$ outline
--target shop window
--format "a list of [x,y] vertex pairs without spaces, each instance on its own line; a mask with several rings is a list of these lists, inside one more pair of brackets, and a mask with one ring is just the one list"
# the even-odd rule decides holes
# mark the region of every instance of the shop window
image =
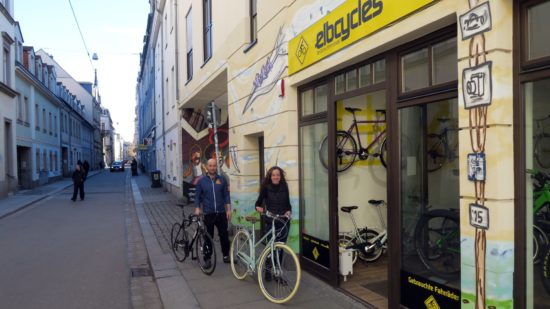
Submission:
[[550,94],[550,79],[545,79],[524,84],[525,119],[525,152],[526,168],[524,176],[526,180],[526,233],[527,237],[526,246],[526,282],[527,308],[550,308],[550,270],[548,266],[550,262],[550,243],[549,239],[550,227],[550,105],[548,101]]
[[423,89],[451,82],[456,81],[458,76],[457,60],[457,47],[456,38],[454,37],[441,41],[431,43],[424,47],[407,53],[400,56],[400,74],[401,86],[400,84],[401,93],[405,93]]
[[335,77],[335,94],[341,94],[345,92],[345,84],[346,86],[345,76],[344,74],[340,74]]
[[374,83],[384,82],[385,80],[386,72],[385,59],[382,59],[374,63]]
[[550,19],[547,17],[550,16],[550,0],[533,6],[527,9],[528,29],[528,60],[532,60],[550,56],[550,40],[548,40],[548,30],[550,27]]
[[364,87],[372,84],[372,80],[371,65],[369,64],[362,66],[359,69],[359,87]]
[[347,91],[351,91],[357,89],[357,71],[358,70],[354,69],[349,71],[346,73],[346,89]]
[[385,59],[382,59],[377,61],[362,65],[359,68],[355,67],[343,73],[336,75],[334,79],[335,83],[335,93],[336,95],[351,91],[385,81],[386,72]]
[[325,85],[321,85],[311,89],[302,92],[301,96],[302,112],[302,116],[305,116],[319,113],[327,111],[327,87],[325,83]]
[[[401,304],[410,308],[419,308],[431,294],[443,308],[459,308],[461,262],[461,248],[459,206],[460,205],[459,182],[458,138],[458,103],[457,98],[429,104],[404,108],[399,110],[400,177],[401,189],[400,195],[401,205],[401,257],[402,261],[401,274],[403,284],[401,288]],[[414,282],[432,286],[449,292],[454,297],[442,297],[434,293],[427,293]]]

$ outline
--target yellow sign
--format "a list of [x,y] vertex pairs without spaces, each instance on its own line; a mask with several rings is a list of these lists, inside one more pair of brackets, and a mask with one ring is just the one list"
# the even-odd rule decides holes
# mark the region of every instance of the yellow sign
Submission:
[[433,295],[430,295],[424,302],[425,304],[427,309],[440,309],[440,307],[437,302]]
[[319,253],[317,249],[317,247],[314,247],[313,251],[312,252],[315,259],[316,260],[317,260],[320,254]]
[[290,75],[295,73],[328,56],[403,17],[435,1],[436,0],[348,0],[317,22],[289,41],[288,51],[289,55],[289,65],[288,70]]
[[139,150],[147,150],[147,145],[143,144],[139,144],[138,147]]

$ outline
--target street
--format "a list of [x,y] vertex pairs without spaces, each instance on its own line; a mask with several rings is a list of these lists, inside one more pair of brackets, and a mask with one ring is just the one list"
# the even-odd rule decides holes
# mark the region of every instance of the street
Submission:
[[130,308],[130,274],[128,265],[125,214],[125,181],[126,173],[110,173],[106,170],[90,178],[85,183],[86,196],[84,201],[71,202],[72,186],[17,213],[0,220],[0,308]]

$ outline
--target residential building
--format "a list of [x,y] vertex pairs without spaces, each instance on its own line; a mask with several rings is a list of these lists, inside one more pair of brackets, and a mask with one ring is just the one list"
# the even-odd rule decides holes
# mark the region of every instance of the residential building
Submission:
[[[550,172],[548,137],[550,82],[550,47],[546,32],[549,25],[550,0],[501,1],[366,1],[339,0],[214,2],[207,0],[155,1],[166,6],[154,8],[163,14],[155,17],[151,31],[155,45],[155,91],[157,143],[166,132],[166,108],[171,106],[169,91],[175,91],[182,135],[180,144],[183,184],[191,187],[206,160],[217,157],[221,170],[230,179],[233,225],[248,224],[239,219],[255,213],[254,204],[263,175],[270,166],[281,166],[286,172],[293,212],[288,244],[299,253],[302,269],[376,307],[484,308],[489,307],[526,308],[550,306],[539,271],[542,258],[536,249],[545,244],[547,211],[537,207],[545,172]],[[353,264],[353,274],[340,272],[347,261],[340,259],[340,245],[355,231],[356,223],[364,237],[377,245],[358,257],[372,262]],[[164,31],[171,7],[176,7],[174,32],[179,31],[173,52],[182,64],[176,63],[176,86],[166,83],[168,58],[161,52],[172,43]],[[209,126],[204,116],[213,101],[219,124]],[[157,154],[163,151],[170,149],[157,146]]]
[[2,53],[3,60],[0,75],[0,129],[2,133],[0,133],[0,198],[14,192],[17,188],[18,181],[17,176],[16,141],[15,133],[16,121],[16,113],[17,93],[15,90],[15,49],[14,44],[15,22],[13,18],[13,0],[4,0],[0,2],[0,29],[3,44]]
[[100,129],[102,136],[103,161],[103,166],[111,166],[112,162],[114,162],[114,129],[112,120],[110,114],[109,110],[103,107],[101,115],[101,125]]
[[114,155],[115,161],[122,161],[123,159],[124,151],[123,150],[124,141],[122,137],[119,133],[114,133]]
[[36,53],[42,60],[45,64],[55,67],[57,74],[57,81],[62,83],[70,95],[66,99],[67,104],[72,105],[73,110],[80,110],[79,115],[83,117],[85,121],[81,121],[76,117],[67,116],[69,131],[71,135],[71,149],[67,149],[69,169],[71,169],[78,160],[84,162],[85,160],[89,162],[91,167],[95,169],[97,165],[93,162],[99,162],[101,159],[101,154],[102,150],[97,150],[95,139],[96,129],[99,133],[99,115],[94,115],[97,111],[97,103],[92,93],[78,82],[55,61],[54,58],[43,50],[38,50]]
[[16,128],[17,148],[17,172],[19,189],[28,189],[60,179],[63,175],[60,137],[62,130],[60,126],[60,107],[64,104],[58,96],[59,92],[59,86],[56,81],[56,71],[54,67],[43,63],[40,56],[36,56],[32,47],[24,46],[22,33],[19,24],[16,22],[16,89],[19,93],[17,99],[17,124]]

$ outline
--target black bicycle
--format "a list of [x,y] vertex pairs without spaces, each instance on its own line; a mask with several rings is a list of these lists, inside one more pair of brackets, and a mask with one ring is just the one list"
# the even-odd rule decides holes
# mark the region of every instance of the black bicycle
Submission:
[[[385,110],[376,110],[376,120],[363,120],[357,121],[355,111],[362,111],[358,108],[345,107],[345,110],[353,114],[353,121],[347,131],[340,130],[336,132],[336,149],[337,171],[342,172],[348,169],[357,159],[362,160],[366,160],[370,157],[378,157],[385,168],[387,165],[387,152],[386,129],[381,127],[386,123],[385,116]],[[375,133],[373,139],[366,147],[363,147],[360,137],[358,124],[373,124]],[[325,168],[328,168],[328,135],[322,141],[318,150],[320,161]],[[357,139],[353,138],[352,131],[355,131]],[[378,146],[378,153],[372,150]]]
[[[197,259],[203,273],[210,275],[214,272],[216,265],[216,252],[212,238],[206,230],[204,225],[200,216],[191,214],[186,218],[184,209],[182,205],[177,205],[182,207],[182,222],[173,224],[171,232],[171,248],[176,258],[179,262],[183,262],[191,253],[191,259]],[[192,239],[189,237],[189,233],[187,229],[191,227],[191,224],[195,226]]]
[[428,140],[427,153],[427,166],[428,172],[433,172],[440,169],[445,164],[458,158],[458,139],[451,135],[450,131],[458,131],[458,128],[451,128],[449,122],[452,120],[448,118],[439,118],[437,119],[440,124],[441,130],[437,133],[427,133]]

